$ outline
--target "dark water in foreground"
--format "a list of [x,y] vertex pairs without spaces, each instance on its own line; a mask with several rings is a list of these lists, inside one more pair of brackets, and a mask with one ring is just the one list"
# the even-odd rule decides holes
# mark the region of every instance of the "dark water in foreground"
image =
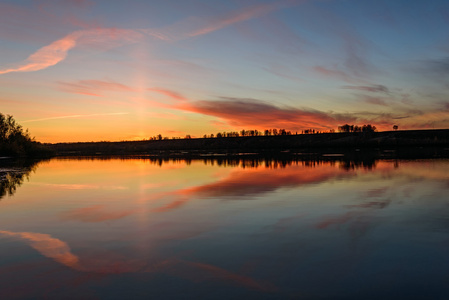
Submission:
[[0,299],[295,299],[447,299],[449,292],[449,160],[395,161],[381,161],[368,165],[334,162],[294,162],[281,164],[272,162],[237,162],[218,165],[218,161],[184,161],[157,163],[148,160],[130,159],[94,160],[55,159],[27,168],[0,167]]

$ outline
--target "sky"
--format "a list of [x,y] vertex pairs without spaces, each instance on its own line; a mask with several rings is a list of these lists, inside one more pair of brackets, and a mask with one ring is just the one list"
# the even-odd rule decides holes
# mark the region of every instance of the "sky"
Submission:
[[416,129],[449,128],[449,2],[445,0],[225,0],[118,1],[84,0],[0,0],[0,113],[11,115],[39,142],[113,141],[147,139],[158,134],[169,137],[201,137],[205,134],[246,129],[282,128],[296,132],[308,129],[328,131],[346,123],[359,125],[372,124],[382,131],[398,125],[400,129]]

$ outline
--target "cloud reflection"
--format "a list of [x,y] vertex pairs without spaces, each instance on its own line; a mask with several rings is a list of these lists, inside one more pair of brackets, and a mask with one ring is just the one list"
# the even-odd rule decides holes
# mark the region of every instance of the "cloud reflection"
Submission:
[[62,219],[67,220],[96,223],[97,222],[101,222],[115,220],[123,218],[136,212],[136,210],[121,210],[113,211],[109,210],[103,205],[95,205],[93,206],[80,208],[76,209],[63,213]]
[[163,273],[195,282],[212,281],[219,281],[245,287],[251,289],[265,291],[274,291],[274,286],[268,283],[261,283],[250,277],[244,276],[210,264],[189,261],[172,258],[166,259],[154,264],[149,265],[148,261],[130,258],[111,252],[103,252],[98,255],[87,255],[82,258],[72,253],[70,248],[66,242],[46,234],[29,232],[16,232],[0,230],[0,235],[18,239],[23,241],[42,255],[77,271],[98,273],[105,274],[114,274],[139,272],[150,273]]
[[79,258],[72,253],[68,245],[64,242],[47,234],[36,233],[30,232],[18,232],[4,231],[0,230],[0,234],[6,236],[20,239],[26,242],[33,248],[44,256],[52,259],[59,263],[64,265],[75,269],[79,269]]

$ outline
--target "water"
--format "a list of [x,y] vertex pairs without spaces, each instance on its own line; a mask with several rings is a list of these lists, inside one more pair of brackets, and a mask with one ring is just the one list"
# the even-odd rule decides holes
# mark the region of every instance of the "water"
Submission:
[[338,161],[312,162],[240,161],[208,160],[166,161],[136,159],[58,159],[32,164],[0,167],[0,299],[286,299],[442,299],[448,297],[449,261],[449,160],[395,161],[379,161],[362,164]]

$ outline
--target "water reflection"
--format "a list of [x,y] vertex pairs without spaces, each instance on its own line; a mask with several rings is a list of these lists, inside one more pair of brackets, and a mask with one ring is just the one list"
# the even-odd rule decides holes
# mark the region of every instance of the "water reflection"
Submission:
[[0,200],[5,196],[9,195],[10,196],[14,194],[16,190],[24,181],[28,177],[30,173],[36,171],[37,161],[30,161],[22,160],[16,161],[6,160],[2,160],[0,163]]
[[449,292],[446,286],[449,240],[447,192],[449,188],[449,160],[405,160],[349,161],[339,157],[316,160],[237,159],[163,160],[154,158],[93,160],[56,159],[38,165],[35,172],[14,196],[19,201],[2,201],[0,205],[0,297],[5,298],[64,298],[123,298],[146,299],[150,296],[157,298],[271,299],[288,298],[318,299],[327,298],[363,299],[394,298],[436,298]]

